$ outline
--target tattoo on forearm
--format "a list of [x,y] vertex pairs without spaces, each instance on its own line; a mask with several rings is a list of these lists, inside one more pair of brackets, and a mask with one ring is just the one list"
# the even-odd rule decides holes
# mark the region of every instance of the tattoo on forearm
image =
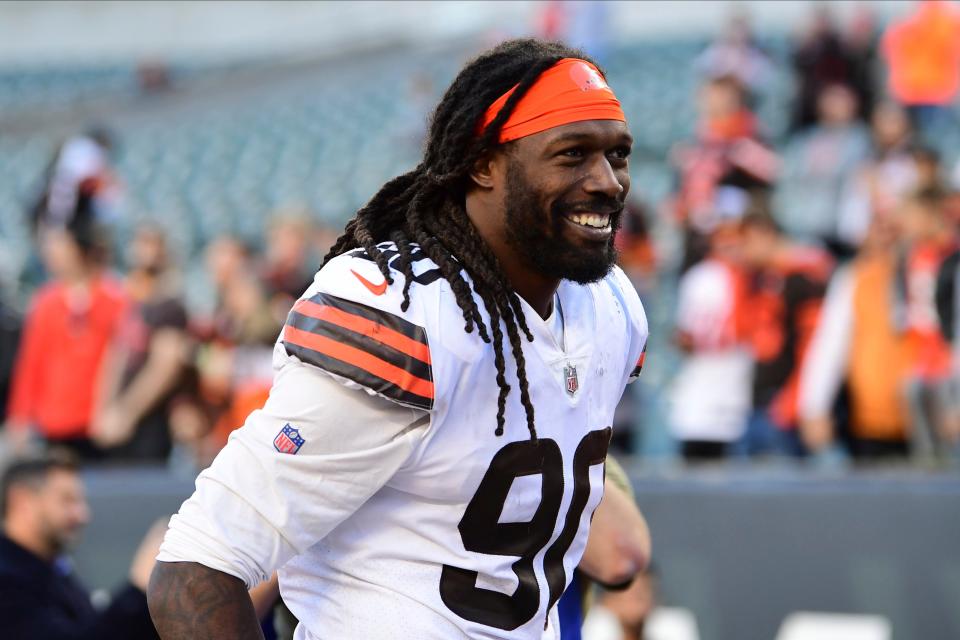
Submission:
[[250,599],[244,584],[239,579],[196,563],[184,562],[171,563],[157,562],[148,587],[148,601],[151,617],[162,640],[264,640]]

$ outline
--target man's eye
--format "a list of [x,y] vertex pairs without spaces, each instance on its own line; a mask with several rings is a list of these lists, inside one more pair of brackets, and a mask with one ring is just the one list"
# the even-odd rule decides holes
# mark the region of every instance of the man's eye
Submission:
[[575,148],[566,149],[560,152],[560,155],[565,157],[572,158],[582,158],[584,154],[583,150],[578,147],[573,147]]
[[611,156],[616,159],[621,160],[625,160],[629,157],[631,152],[630,148],[624,147],[620,147],[611,151]]

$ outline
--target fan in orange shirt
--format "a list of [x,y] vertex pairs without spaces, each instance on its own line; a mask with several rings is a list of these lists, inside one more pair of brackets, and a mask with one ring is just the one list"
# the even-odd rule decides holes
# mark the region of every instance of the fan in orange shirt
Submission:
[[[47,229],[43,238],[45,261],[55,279],[37,292],[25,321],[22,342],[14,372],[8,411],[7,433],[13,440],[15,448],[23,448],[32,432],[46,441],[66,446],[85,458],[99,457],[100,451],[90,438],[90,426],[97,403],[98,385],[106,351],[128,309],[128,302],[121,286],[102,273],[102,266],[106,251],[103,235],[89,217],[78,214],[66,229]],[[81,196],[79,209],[89,201]]]
[[889,81],[891,94],[907,107],[923,126],[931,124],[954,99],[960,88],[960,11],[951,3],[940,0],[926,0],[920,4],[914,14],[892,25],[883,37],[882,50],[889,67]]

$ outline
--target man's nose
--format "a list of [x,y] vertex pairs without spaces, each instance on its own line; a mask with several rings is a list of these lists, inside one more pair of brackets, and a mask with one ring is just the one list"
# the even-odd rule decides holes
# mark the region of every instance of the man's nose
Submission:
[[601,194],[608,197],[613,198],[619,197],[624,191],[624,186],[621,182],[616,172],[611,165],[608,159],[604,156],[591,165],[589,174],[584,182],[583,187],[587,193],[596,194]]

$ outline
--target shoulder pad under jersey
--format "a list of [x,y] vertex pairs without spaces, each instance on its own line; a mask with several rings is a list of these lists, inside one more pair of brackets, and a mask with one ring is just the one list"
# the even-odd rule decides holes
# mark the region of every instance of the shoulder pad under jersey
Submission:
[[[280,339],[286,354],[323,370],[351,386],[357,386],[396,402],[423,410],[432,410],[436,396],[434,370],[427,330],[428,321],[425,300],[431,293],[424,290],[441,278],[439,269],[415,248],[414,277],[410,292],[410,306],[402,310],[404,276],[400,272],[391,268],[392,284],[386,281],[375,262],[361,250],[352,251],[330,260],[316,275],[313,283],[295,304],[289,314]],[[397,251],[393,243],[384,243],[379,245],[390,260],[396,259]]]

